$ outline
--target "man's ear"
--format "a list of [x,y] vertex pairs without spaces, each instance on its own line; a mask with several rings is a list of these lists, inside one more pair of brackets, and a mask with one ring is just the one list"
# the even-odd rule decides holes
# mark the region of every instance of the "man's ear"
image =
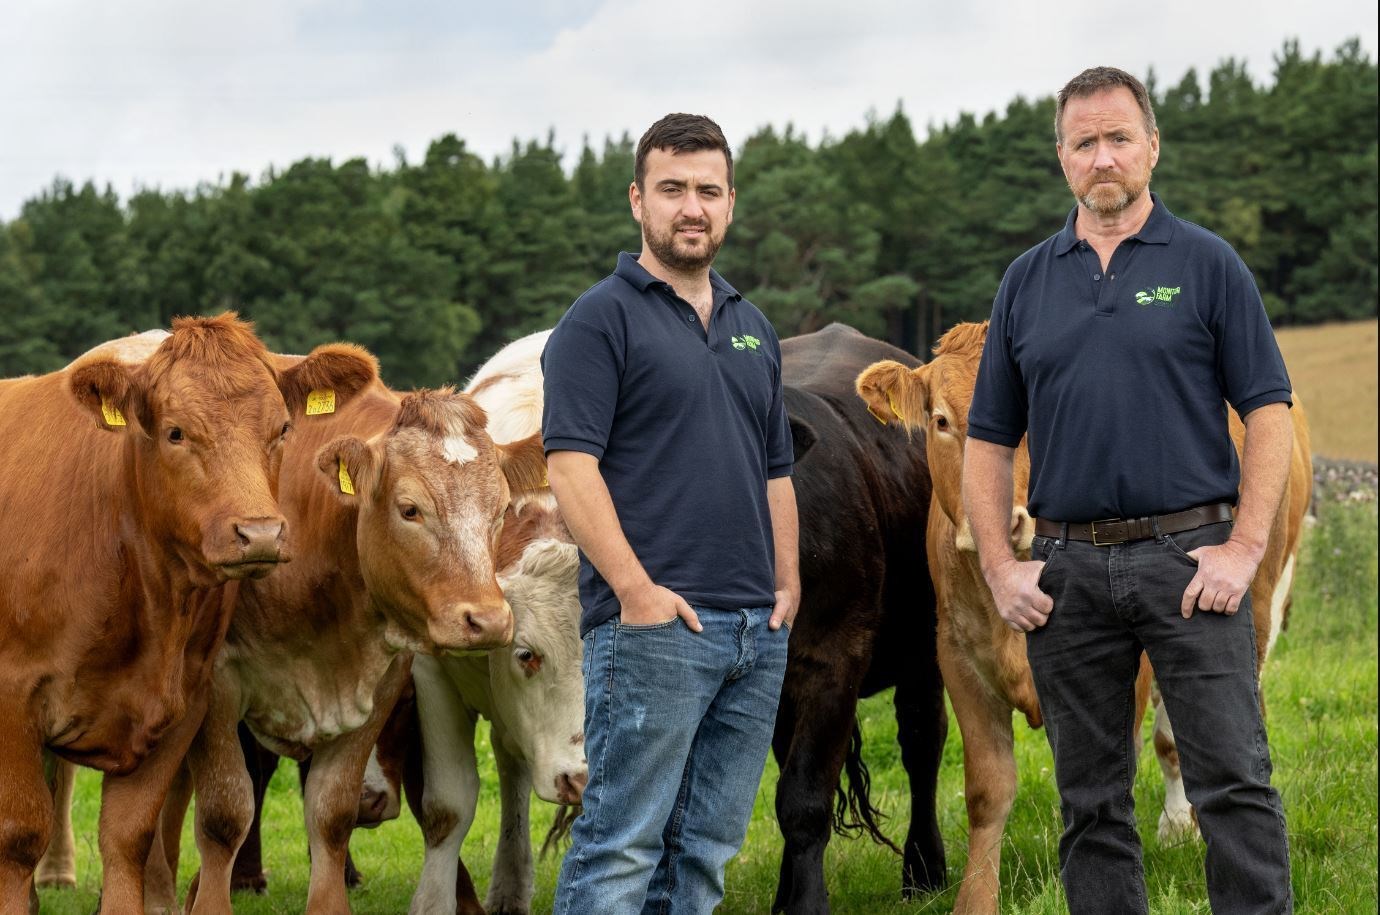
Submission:
[[146,430],[149,422],[148,411],[140,381],[142,373],[138,366],[131,366],[110,358],[99,356],[79,362],[68,369],[67,389],[93,417],[98,427],[107,431],[120,431],[135,421]]
[[368,496],[375,484],[377,475],[377,459],[369,444],[353,436],[345,436],[334,440],[322,448],[317,454],[317,468],[337,497],[347,504],[356,505]]

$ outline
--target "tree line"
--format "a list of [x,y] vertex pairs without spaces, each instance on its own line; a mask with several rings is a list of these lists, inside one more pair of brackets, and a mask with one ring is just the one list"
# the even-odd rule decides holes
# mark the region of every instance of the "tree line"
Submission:
[[[569,171],[554,137],[512,145],[510,152],[487,163],[453,134],[436,139],[415,164],[398,151],[391,167],[308,158],[252,179],[243,174],[190,190],[143,190],[122,202],[111,189],[57,179],[0,229],[0,377],[53,370],[99,341],[169,323],[173,315],[234,309],[253,319],[270,348],[295,353],[338,338],[358,342],[378,354],[389,382],[400,387],[458,382],[511,338],[553,324],[576,295],[610,271],[617,252],[641,247],[626,201],[635,143],[627,134],[596,149],[586,141]],[[1073,204],[1053,152],[1053,96],[1014,99],[1004,110],[931,128],[922,140],[901,108],[841,137],[810,142],[792,128],[761,127],[736,153],[737,214],[716,267],[767,314],[783,336],[811,331],[837,319],[920,354],[953,322],[985,318],[1003,269],[1016,255],[1057,230]],[[1251,267],[1276,326],[1374,316],[1377,310],[1377,68],[1353,38],[1326,59],[1287,41],[1276,55],[1269,85],[1254,84],[1241,61],[1225,60],[1203,79],[1192,69],[1171,87],[1148,75],[1164,146],[1152,185],[1176,214],[1208,227],[1232,243]]]

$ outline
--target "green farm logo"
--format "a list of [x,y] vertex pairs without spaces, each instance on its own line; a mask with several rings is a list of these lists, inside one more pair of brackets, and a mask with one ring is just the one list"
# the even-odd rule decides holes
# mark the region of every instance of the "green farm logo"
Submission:
[[759,338],[751,335],[743,334],[745,335],[731,337],[731,342],[733,347],[738,350],[749,350],[756,351],[761,342]]
[[1182,287],[1169,287],[1160,286],[1135,292],[1135,300],[1139,306],[1147,306],[1154,304],[1160,307],[1172,307],[1174,297],[1180,293]]

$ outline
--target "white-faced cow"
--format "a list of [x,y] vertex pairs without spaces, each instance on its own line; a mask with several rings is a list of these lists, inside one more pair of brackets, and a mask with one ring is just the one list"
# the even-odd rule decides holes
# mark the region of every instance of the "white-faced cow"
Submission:
[[0,719],[5,735],[0,767],[0,912],[28,912],[34,869],[52,833],[53,799],[44,777],[43,750],[105,772],[99,838],[104,870],[101,912],[138,912],[144,905],[143,871],[163,796],[204,714],[213,660],[222,646],[240,583],[265,576],[286,559],[289,528],[277,501],[279,466],[290,417],[316,388],[332,387],[344,403],[373,376],[374,365],[349,346],[324,347],[290,367],[275,365],[249,325],[228,314],[213,319],[183,318],[138,365],[98,347],[61,372],[0,382],[0,567],[5,569],[0,601]]
[[[961,478],[968,412],[987,329],[987,324],[959,324],[942,337],[930,362],[918,367],[885,361],[869,367],[857,377],[856,389],[874,415],[925,435],[933,492],[927,541],[929,564],[939,603],[939,662],[964,741],[965,794],[969,821],[969,852],[955,911],[967,913],[997,912],[1002,833],[1017,790],[1011,712],[1023,712],[1031,728],[1043,722],[1026,658],[1024,634],[1010,629],[999,618],[979,568],[975,545],[962,507]],[[1257,625],[1258,656],[1262,664],[1284,623],[1311,481],[1308,432],[1302,408],[1294,403],[1295,445],[1287,492],[1251,593],[1258,621],[1268,617],[1268,625]],[[1159,829],[1166,839],[1193,828],[1169,723],[1162,704],[1157,704],[1154,742],[1166,783],[1166,802]],[[1011,532],[1012,546],[1022,558],[1028,557],[1035,525],[1025,509],[1030,459],[1023,440],[1016,454]],[[1143,711],[1149,692],[1149,668],[1144,662],[1137,686],[1137,710]],[[1244,427],[1232,412],[1230,429],[1238,451],[1244,439]]]

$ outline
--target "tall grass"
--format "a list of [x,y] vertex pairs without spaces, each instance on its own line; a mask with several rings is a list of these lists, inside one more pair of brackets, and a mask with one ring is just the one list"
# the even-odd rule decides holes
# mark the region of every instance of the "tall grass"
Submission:
[[[1377,902],[1377,505],[1326,500],[1318,505],[1319,522],[1308,531],[1289,624],[1266,668],[1264,684],[1275,775],[1288,816],[1297,912],[1375,913]],[[900,897],[900,861],[892,852],[864,840],[833,839],[825,856],[828,885],[835,913],[940,913],[951,909],[966,848],[961,739],[952,725],[939,785],[941,827],[948,852],[951,887],[945,892],[904,903]],[[1002,912],[1035,915],[1065,911],[1055,855],[1060,826],[1049,750],[1043,732],[1032,732],[1018,721],[1015,743],[1021,782],[1003,846]],[[1164,792],[1153,754],[1146,745],[1135,788],[1152,913],[1207,913],[1200,840],[1162,845],[1154,835]],[[264,897],[235,897],[236,912],[297,913],[304,908],[308,876],[301,806],[290,764],[284,764],[269,792],[264,839],[271,891]],[[351,845],[367,883],[350,896],[356,913],[405,913],[422,861],[422,845],[416,825],[407,813],[398,821],[356,835]],[[773,809],[777,768],[770,761],[744,848],[728,869],[728,895],[719,912],[740,915],[768,912],[774,894],[781,843]],[[897,747],[889,693],[864,701],[860,707],[875,800],[888,815],[887,830],[897,842],[904,838],[908,790]],[[99,796],[96,774],[83,771],[78,782],[79,889],[42,891],[42,912],[88,914],[96,904],[100,873],[94,832]],[[496,845],[498,797],[492,755],[485,744],[479,752],[484,781],[479,814],[464,853],[482,890]],[[549,911],[559,862],[539,861],[534,912]],[[196,855],[189,831],[183,838],[183,888],[194,870]],[[534,801],[534,840],[539,842],[552,808]]]

